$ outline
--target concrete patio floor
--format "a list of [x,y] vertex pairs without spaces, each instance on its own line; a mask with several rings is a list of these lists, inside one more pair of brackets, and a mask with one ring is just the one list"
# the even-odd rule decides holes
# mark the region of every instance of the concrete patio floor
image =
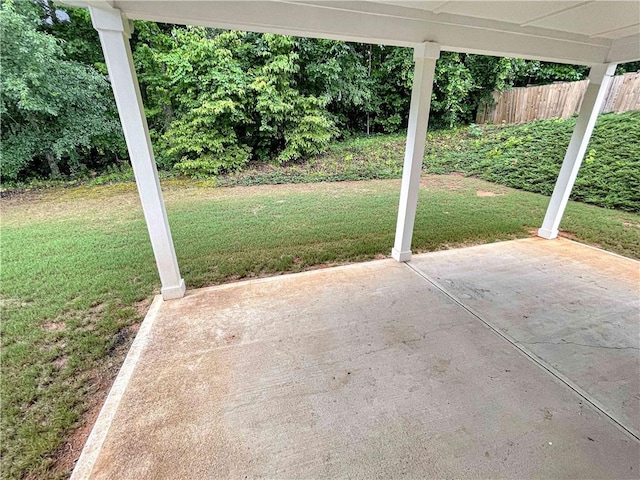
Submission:
[[384,260],[249,281],[190,291],[185,298],[168,302],[156,299],[143,323],[74,471],[72,479],[353,478],[639,478],[640,470],[640,263],[566,240],[528,239],[413,256],[409,264]]

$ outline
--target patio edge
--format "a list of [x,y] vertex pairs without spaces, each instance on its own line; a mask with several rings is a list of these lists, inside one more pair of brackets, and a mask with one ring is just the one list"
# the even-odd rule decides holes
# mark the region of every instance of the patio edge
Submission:
[[163,300],[161,295],[156,295],[154,298],[135,338],[102,407],[95,423],[70,476],[70,480],[85,480],[89,479],[120,403],[141,354],[147,345],[150,333]]

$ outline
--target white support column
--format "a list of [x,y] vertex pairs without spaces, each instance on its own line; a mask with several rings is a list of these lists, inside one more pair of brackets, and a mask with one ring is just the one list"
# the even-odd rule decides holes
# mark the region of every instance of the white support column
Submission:
[[615,73],[616,64],[599,64],[591,67],[588,86],[584,96],[577,121],[558,177],[545,216],[542,226],[538,231],[538,236],[548,239],[553,239],[558,236],[559,228],[566,206],[591,137],[592,132],[603,103],[606,98],[606,93],[611,78]]
[[391,254],[394,259],[400,262],[410,261],[411,257],[411,243],[416,212],[428,122],[436,61],[440,54],[440,45],[427,42],[414,48],[414,56],[415,64],[404,163],[395,241]]
[[128,21],[118,9],[106,9],[90,7],[93,26],[98,31],[130,157],[155,258],[162,286],[161,293],[165,300],[183,297],[186,285],[180,275],[172,238],[168,222],[157,170],[130,48],[129,40],[131,31]]

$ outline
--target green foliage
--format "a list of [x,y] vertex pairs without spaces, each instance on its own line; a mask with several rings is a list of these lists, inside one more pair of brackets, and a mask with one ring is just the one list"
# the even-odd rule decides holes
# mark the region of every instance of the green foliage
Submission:
[[38,19],[34,16],[20,15],[14,8],[13,3],[5,1],[0,8],[2,63],[0,114],[3,118],[1,134],[2,148],[2,178],[8,180],[15,180],[26,173],[33,173],[46,166],[54,176],[60,175],[60,163],[64,162],[70,172],[81,170],[83,165],[82,159],[89,155],[90,149],[111,143],[118,144],[120,127],[111,110],[112,100],[108,84],[104,77],[91,68],[77,62],[65,60],[61,47],[53,36],[37,31]]
[[473,123],[468,126],[467,130],[467,134],[471,137],[481,137],[484,133],[484,132],[480,126],[476,124]]
[[371,76],[371,57],[374,46],[319,39],[300,38],[296,40],[296,47],[300,69],[294,81],[302,93],[323,99],[326,103],[327,108],[341,127],[352,130],[363,128],[363,112],[371,112],[373,95],[372,88],[374,83]]
[[439,127],[451,128],[468,114],[470,106],[466,101],[469,94],[474,87],[473,79],[466,65],[461,60],[461,54],[450,52],[442,52],[441,56],[437,63],[434,79],[434,91],[431,103],[431,110],[434,114],[432,126]]
[[61,4],[46,0],[20,0],[21,4],[34,3],[41,7],[38,12],[41,19],[38,29],[57,38],[64,52],[66,59],[93,66],[101,73],[106,75],[107,71],[97,31],[93,27],[88,8],[60,8]]
[[161,64],[166,73],[160,80],[168,84],[179,117],[170,124],[162,138],[168,155],[174,155],[179,161],[175,166],[178,171],[195,176],[216,175],[225,171],[236,171],[248,162],[251,149],[248,145],[239,144],[238,133],[250,120],[246,114],[247,104],[248,81],[230,48],[239,43],[237,33],[228,33],[208,39],[206,29],[196,28],[174,30],[175,46],[166,53],[156,55],[156,61]]
[[307,183],[400,178],[402,174],[404,147],[404,137],[393,135],[374,135],[369,137],[353,137],[347,140],[331,144],[325,153],[312,157],[309,161],[282,165],[256,165],[244,171],[222,176],[216,179],[216,186],[254,185],[290,183]]
[[[465,128],[432,131],[427,134],[424,171],[438,174],[459,172],[528,191],[551,195],[576,120],[542,120],[526,125],[500,127],[473,124]],[[607,207],[640,213],[640,148],[636,139],[640,136],[640,111],[621,114],[607,114],[600,117],[573,190],[572,199]],[[327,181],[401,178],[405,136],[377,135],[334,143],[325,154],[316,157],[305,163],[266,168],[257,167],[218,179],[219,185],[247,185],[271,183],[301,183]]]
[[[153,143],[158,144],[159,137],[166,132],[170,124],[174,119],[174,97],[170,86],[165,78],[166,66],[156,59],[170,52],[176,42],[171,36],[171,26],[149,22],[134,22],[134,29],[131,40],[133,56],[151,136]],[[163,164],[164,159],[162,149],[156,152],[156,159],[161,166],[168,167],[172,166]]]
[[[574,119],[566,120],[547,120],[528,125],[502,127],[472,124],[465,128],[429,131],[427,141],[424,171],[432,173],[460,172],[516,187],[550,195],[573,128]],[[405,135],[373,135],[369,137],[355,137],[330,144],[326,152],[298,162],[288,162],[282,165],[253,163],[243,170],[220,174],[213,183],[219,186],[265,184],[400,178],[402,173]],[[638,151],[634,136],[638,134],[638,112],[617,115],[611,114],[601,116],[574,189],[572,198],[599,205],[633,211],[639,211]],[[133,177],[130,167],[124,164],[88,180],[88,184],[102,184],[121,181],[131,181]],[[68,182],[39,182],[33,187],[44,187],[59,184],[67,186],[80,184]],[[187,175],[207,177],[197,173],[202,166],[197,166]],[[161,172],[163,179],[175,176],[176,172]]]
[[[324,151],[333,138],[403,131],[407,124],[413,77],[412,49],[405,48],[188,27],[137,21],[130,41],[158,167],[191,176],[214,176],[245,169],[250,163],[295,162]],[[68,175],[74,181],[104,171],[108,165],[118,165],[127,154],[119,127],[114,103],[105,80],[106,70],[98,38],[87,10],[63,6],[47,0],[21,0],[16,3],[6,2],[15,22],[18,16],[27,28],[8,25],[2,38],[3,64],[8,65],[2,75],[8,82],[2,130],[4,154],[2,182],[4,186],[40,177]],[[445,52],[437,62],[430,118],[431,128],[446,128],[474,121],[478,110],[493,104],[492,92],[522,84],[581,79],[589,70],[585,67]],[[17,100],[11,82],[30,83],[28,103]],[[637,70],[638,63],[619,66],[619,72]],[[20,31],[18,37],[8,33],[17,27]]]
[[[145,59],[146,70],[140,77],[146,80],[146,94],[171,106],[173,120],[166,126],[160,140],[166,155],[174,158],[176,170],[184,174],[199,177],[240,170],[252,159],[264,161],[271,159],[281,162],[299,159],[321,152],[336,133],[325,109],[326,100],[302,94],[295,87],[295,75],[299,72],[298,57],[294,50],[295,42],[291,37],[212,31],[202,28],[189,27],[184,29],[174,28],[170,37],[165,37],[164,48],[159,51],[151,51],[147,48],[141,49],[137,57]],[[150,112],[156,118],[168,109],[161,107]]]
[[640,61],[637,61],[633,62],[629,62],[624,64],[620,64],[617,66],[615,74],[617,75],[621,75],[625,73],[636,72],[640,72]]
[[[576,119],[561,120],[553,119],[539,121],[524,125],[473,127],[482,129],[483,134],[459,131],[452,135],[445,148],[437,142],[427,142],[426,157],[426,171],[437,173],[460,172],[528,191],[551,195]],[[629,112],[621,114],[600,115],[572,194],[573,199],[611,208],[640,212],[640,145],[637,140],[640,136],[640,112]]]
[[322,101],[309,97],[297,102],[299,111],[296,122],[287,129],[284,136],[285,144],[284,150],[278,155],[277,159],[279,163],[284,163],[306,157],[310,155],[322,153],[329,145],[331,140],[337,133],[331,120],[325,115],[321,113]]
[[373,83],[372,88],[372,101],[368,110],[372,113],[373,117],[371,121],[373,131],[391,133],[399,131],[407,124],[411,94],[411,88],[413,80],[413,65],[412,50],[407,48],[380,46],[373,46],[372,51],[372,66],[371,75]]
[[555,81],[576,81],[585,79],[588,75],[589,67],[586,66],[559,64],[547,62],[518,60],[513,63],[513,77],[512,86],[540,85],[549,84]]
[[129,182],[134,181],[134,174],[131,166],[128,162],[117,165],[108,165],[103,173],[88,180],[86,184],[90,186],[95,185],[103,185],[112,183]]
[[459,123],[464,123],[473,122],[477,115],[479,109],[491,107],[495,103],[493,96],[493,91],[501,91],[512,85],[514,80],[515,75],[514,70],[519,61],[515,59],[478,55],[466,55],[464,62],[472,79],[473,87],[468,93],[466,101],[468,105],[465,111],[465,117],[461,118]]

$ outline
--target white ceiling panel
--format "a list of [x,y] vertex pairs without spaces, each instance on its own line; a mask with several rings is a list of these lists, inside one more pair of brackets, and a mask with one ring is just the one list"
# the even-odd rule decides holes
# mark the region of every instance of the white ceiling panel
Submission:
[[136,19],[312,37],[401,46],[413,46],[426,42],[438,43],[443,50],[591,65],[600,63],[633,61],[640,59],[640,1],[500,1],[448,1],[372,0],[368,1],[332,0],[225,1],[217,0],[148,1],[132,0],[61,0],[65,2],[106,9],[117,8],[129,18]]
[[577,6],[585,2],[575,1],[449,1],[437,10],[442,13],[448,13],[509,22],[519,24],[521,24]]
[[542,0],[530,1],[519,0],[465,1],[422,1],[400,0],[369,0],[374,3],[378,3],[422,10],[438,14],[448,14],[509,23],[521,26],[531,26],[584,35],[614,39],[637,33],[633,28],[640,23],[640,1],[636,0],[606,1],[608,0],[572,1],[563,0],[557,1]]
[[598,35],[599,36],[607,38],[621,38],[632,35],[640,33],[640,23],[627,27],[602,34]]
[[405,0],[384,0],[376,3],[382,3],[416,9],[431,11],[437,9],[449,1],[445,0],[419,1]]
[[640,2],[636,1],[617,2],[603,1],[596,1],[535,21],[529,25],[546,28],[593,36],[628,27],[640,21]]

